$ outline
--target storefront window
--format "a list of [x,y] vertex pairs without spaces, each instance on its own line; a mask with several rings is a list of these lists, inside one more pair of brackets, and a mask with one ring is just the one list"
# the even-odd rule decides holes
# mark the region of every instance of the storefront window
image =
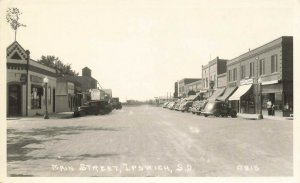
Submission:
[[31,109],[41,109],[41,99],[43,95],[43,87],[41,86],[36,85],[32,85],[31,88]]

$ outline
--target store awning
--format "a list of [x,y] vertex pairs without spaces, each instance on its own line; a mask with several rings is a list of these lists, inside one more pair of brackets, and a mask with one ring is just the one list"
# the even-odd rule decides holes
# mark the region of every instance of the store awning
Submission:
[[224,93],[225,89],[226,88],[218,88],[220,89],[216,89],[216,91],[212,94],[213,95],[209,97],[208,100],[211,101],[215,101],[217,97],[218,97]]
[[250,85],[243,85],[239,86],[239,87],[234,93],[228,100],[240,100],[240,96],[241,97],[251,88],[252,84],[248,84]]
[[194,101],[200,94],[200,92],[199,92],[195,95],[191,95],[184,100],[190,101]]
[[226,89],[223,95],[218,97],[217,96],[217,100],[223,101],[227,100],[232,93],[238,88],[236,87],[230,87],[226,88]]

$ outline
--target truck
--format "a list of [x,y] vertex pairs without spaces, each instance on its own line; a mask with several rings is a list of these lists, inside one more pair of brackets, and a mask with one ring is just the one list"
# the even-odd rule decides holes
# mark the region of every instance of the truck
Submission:
[[118,109],[116,110],[121,109],[122,109],[122,105],[120,101],[119,102],[119,97],[113,97],[115,98],[111,98],[111,102],[113,110],[114,109]]
[[91,114],[98,115],[98,114],[102,115],[107,114],[111,112],[113,108],[110,102],[110,98],[103,90],[99,89],[91,89],[90,91],[89,89],[88,95],[90,95],[90,100],[84,103],[82,106],[78,107],[76,111],[74,111],[73,117],[76,117],[83,116]]

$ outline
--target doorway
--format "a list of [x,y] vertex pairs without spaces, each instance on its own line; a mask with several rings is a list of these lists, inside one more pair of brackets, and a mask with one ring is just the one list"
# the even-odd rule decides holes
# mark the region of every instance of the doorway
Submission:
[[21,116],[21,85],[17,84],[10,84],[8,88],[8,116]]

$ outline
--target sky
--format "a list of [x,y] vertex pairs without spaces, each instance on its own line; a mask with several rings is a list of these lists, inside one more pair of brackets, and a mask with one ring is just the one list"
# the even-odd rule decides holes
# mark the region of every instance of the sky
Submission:
[[[218,57],[224,59],[232,59],[248,51],[282,36],[293,36],[295,32],[295,5],[299,5],[299,1],[289,0],[258,0],[250,1],[242,0],[212,1],[202,0],[60,0],[25,0],[11,0],[7,1],[1,0],[1,18],[5,18],[4,11],[10,7],[18,7],[22,13],[20,22],[28,26],[18,29],[17,41],[26,49],[30,50],[32,59],[37,60],[43,55],[54,55],[60,58],[63,62],[72,64],[72,68],[81,74],[81,69],[86,66],[92,70],[92,77],[98,80],[102,87],[112,89],[113,96],[120,97],[121,101],[128,99],[145,100],[174,93],[174,82],[183,78],[202,78],[201,66],[206,64],[212,59]],[[7,23],[1,26],[6,33],[2,43],[7,46],[14,41],[14,33]]]

